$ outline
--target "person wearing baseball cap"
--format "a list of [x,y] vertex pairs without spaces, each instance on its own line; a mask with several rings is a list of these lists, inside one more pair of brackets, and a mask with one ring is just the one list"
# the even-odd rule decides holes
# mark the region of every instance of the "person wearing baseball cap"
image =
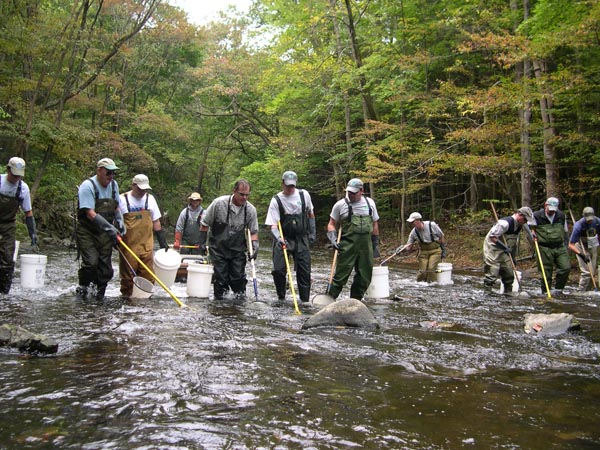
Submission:
[[395,252],[397,254],[411,251],[418,246],[420,250],[418,256],[419,270],[417,274],[417,281],[421,281],[432,282],[437,280],[436,270],[438,265],[442,259],[446,257],[446,243],[444,234],[438,224],[433,221],[424,221],[422,215],[418,212],[413,212],[408,217],[407,222],[412,224],[413,228],[410,233],[406,244],[397,248]]
[[119,169],[111,158],[102,158],[96,164],[96,174],[92,177],[83,181],[78,190],[78,206],[76,236],[77,247],[81,260],[78,276],[78,286],[75,291],[78,298],[86,298],[89,294],[99,300],[103,299],[107,285],[113,276],[112,259],[112,249],[118,245],[120,230],[124,230],[123,220],[119,207],[119,189],[118,184],[114,179],[115,171]]
[[[272,249],[272,260],[273,266],[272,275],[279,301],[285,300],[286,292],[286,280],[287,268],[282,247],[286,246],[287,253],[293,257],[300,300],[306,304],[310,301],[311,279],[311,262],[310,245],[316,241],[316,225],[314,209],[310,194],[304,189],[297,189],[298,175],[292,171],[287,171],[282,174],[281,186],[282,190],[271,199],[265,223],[270,229],[274,239]],[[278,223],[280,223],[283,233],[282,237],[280,233]]]
[[[545,200],[544,207],[534,213],[535,224],[532,228],[533,236],[537,241],[542,265],[539,269],[542,275],[541,286],[542,294],[547,294],[546,283],[551,290],[551,295],[560,295],[565,287],[568,280],[571,267],[569,256],[567,251],[568,231],[568,227],[565,214],[559,208],[559,199],[553,196]],[[553,271],[555,271],[555,277],[554,290],[552,286]]]
[[187,197],[188,205],[180,212],[175,229],[175,239],[173,247],[183,255],[201,255],[200,244],[200,224],[204,210],[201,204],[203,199],[199,192],[193,192]]
[[134,284],[134,275],[153,282],[154,234],[161,248],[168,252],[168,246],[165,235],[160,222],[161,214],[155,197],[147,191],[151,190],[148,177],[143,174],[137,174],[132,178],[131,190],[120,195],[119,208],[123,217],[124,229],[122,240],[131,250],[136,257],[129,252],[119,252],[120,291],[123,297],[128,298],[132,295]]
[[588,206],[583,209],[582,218],[578,220],[574,223],[568,246],[568,248],[576,254],[580,272],[579,289],[583,291],[590,290],[597,281],[598,252],[600,228],[600,219],[596,216],[593,208]]
[[23,210],[25,217],[25,221],[31,241],[32,247],[37,247],[38,241],[35,220],[33,214],[29,187],[22,179],[25,174],[25,161],[19,157],[11,157],[6,166],[6,174],[0,175],[0,294],[9,294],[14,272],[14,260],[16,225],[16,217],[19,209]]
[[504,294],[509,296],[514,295],[513,290],[513,285],[515,277],[513,266],[515,261],[510,258],[514,258],[516,254],[519,233],[524,229],[530,236],[531,232],[528,226],[535,225],[535,221],[533,217],[533,212],[530,207],[523,206],[510,216],[500,218],[491,228],[484,239],[483,247],[484,263],[484,286],[490,292],[496,280],[500,277],[504,288]]
[[[333,248],[339,252],[334,277],[327,293],[335,299],[339,296],[354,269],[354,277],[350,289],[351,298],[361,300],[370,284],[373,270],[373,258],[379,256],[379,217],[375,202],[364,195],[364,184],[359,178],[352,178],[346,186],[346,196],[334,204],[327,227],[327,235]],[[338,243],[338,232],[340,234]]]

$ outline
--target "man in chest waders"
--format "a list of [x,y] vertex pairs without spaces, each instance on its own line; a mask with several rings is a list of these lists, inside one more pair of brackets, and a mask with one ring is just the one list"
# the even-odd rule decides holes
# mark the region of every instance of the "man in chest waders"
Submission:
[[440,227],[433,221],[423,221],[422,215],[417,212],[412,212],[407,220],[413,227],[407,241],[407,244],[396,249],[396,253],[409,252],[418,245],[419,249],[418,257],[419,269],[417,276],[417,281],[434,282],[437,278],[436,273],[437,267],[441,260],[446,257],[445,237]]
[[112,248],[118,245],[117,237],[120,233],[114,225],[118,225],[119,229],[123,229],[122,217],[119,210],[119,187],[113,176],[118,168],[112,159],[104,158],[97,162],[96,175],[82,182],[78,191],[78,224],[76,232],[76,239],[78,250],[81,260],[78,276],[79,285],[76,289],[76,295],[81,298],[86,298],[88,294],[99,300],[103,299],[108,282],[112,279],[113,271],[111,259],[112,255]]
[[201,255],[199,246],[200,238],[200,224],[204,210],[201,205],[202,199],[201,195],[197,192],[192,192],[188,198],[188,206],[181,211],[176,224],[175,233],[174,249],[179,250],[181,255]]
[[569,241],[568,248],[576,254],[580,270],[579,290],[583,291],[590,290],[593,285],[597,287],[596,280],[597,274],[598,254],[600,227],[600,218],[596,217],[593,207],[585,207],[583,210],[582,218],[574,223],[571,236]]
[[484,285],[487,291],[491,291],[497,278],[500,277],[504,290],[505,295],[512,295],[514,276],[513,264],[516,256],[519,233],[523,230],[530,235],[529,225],[535,224],[531,208],[524,206],[516,211],[513,215],[501,218],[489,231],[485,237],[483,246],[484,262]]
[[20,207],[25,215],[25,219],[32,246],[37,246],[38,242],[29,189],[26,183],[22,179],[25,173],[25,161],[18,157],[11,157],[6,167],[7,173],[0,175],[0,294],[8,294],[11,288],[14,270],[14,263],[16,220],[17,213]]
[[[566,217],[564,213],[558,209],[559,205],[559,200],[555,197],[550,197],[545,201],[544,208],[534,213],[534,217],[536,224],[532,226],[532,230],[534,237],[538,242],[539,255],[543,265],[543,269],[539,268],[544,274],[552,295],[560,295],[567,283],[571,267],[569,256],[567,251],[568,231]],[[546,285],[542,275],[541,286],[542,294],[547,294]],[[552,282],[553,269],[556,268],[555,279],[555,289],[551,290]]]
[[[158,205],[154,196],[146,191],[151,190],[148,177],[143,174],[138,174],[133,178],[131,191],[120,195],[120,202],[119,207],[124,220],[125,230],[123,240],[136,256],[152,271],[153,267],[154,234],[159,242],[160,247],[168,251],[168,245],[160,221],[161,214]],[[120,282],[121,295],[129,298],[132,294],[134,284],[133,277],[138,276],[153,282],[153,276],[131,254],[120,252],[119,258]]]
[[[336,270],[328,293],[336,300],[354,269],[354,277],[350,291],[350,298],[361,300],[371,281],[374,257],[379,257],[379,231],[378,222],[379,216],[374,201],[363,195],[363,182],[356,178],[349,181],[346,190],[347,196],[335,203],[330,214],[330,218],[327,228],[327,235],[334,249],[339,251]],[[342,224],[342,234],[338,245],[337,241],[337,225]]]
[[[286,293],[286,276],[287,270],[283,250],[284,239],[288,255],[293,255],[300,300],[304,302],[309,302],[311,285],[311,263],[310,246],[316,239],[316,226],[314,210],[310,194],[305,190],[296,189],[298,177],[294,171],[286,171],[282,177],[282,191],[275,195],[270,203],[265,224],[269,226],[274,237],[272,258],[273,262],[273,269],[272,273],[277,295],[279,300],[284,300]],[[284,236],[282,238],[278,228],[278,222],[280,222]]]
[[248,259],[256,259],[259,247],[258,238],[258,222],[256,208],[248,200],[251,188],[247,180],[242,179],[235,182],[233,194],[221,196],[214,200],[208,208],[201,222],[200,239],[200,245],[203,253],[207,252],[207,235],[210,227],[209,253],[211,261],[214,267],[214,297],[218,300],[222,299],[227,291],[231,289],[237,298],[245,298],[247,280],[245,271],[246,263],[246,251],[248,247],[246,241],[246,229],[250,229],[252,253],[248,255]]

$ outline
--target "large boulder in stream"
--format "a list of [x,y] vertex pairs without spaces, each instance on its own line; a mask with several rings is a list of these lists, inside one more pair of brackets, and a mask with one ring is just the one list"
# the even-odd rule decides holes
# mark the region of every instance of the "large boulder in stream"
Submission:
[[580,329],[580,324],[571,313],[537,314],[529,313],[524,315],[524,331],[529,334],[529,333],[548,335],[557,335]]
[[307,329],[317,327],[335,327],[337,326],[376,329],[380,327],[370,310],[361,301],[354,299],[346,299],[329,304],[312,316],[303,324],[302,329]]
[[15,348],[22,352],[35,353],[41,353],[52,354],[57,352],[58,348],[58,343],[53,339],[41,334],[36,334],[16,325],[4,324],[0,326],[0,346],[7,346]]

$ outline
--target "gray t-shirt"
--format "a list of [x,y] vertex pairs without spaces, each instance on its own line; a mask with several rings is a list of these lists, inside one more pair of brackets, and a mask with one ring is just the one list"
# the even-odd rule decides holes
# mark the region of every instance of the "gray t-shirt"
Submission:
[[[229,224],[230,231],[243,231],[246,227],[250,229],[251,234],[258,233],[258,221],[256,208],[249,202],[242,206],[237,206],[232,203],[232,195],[225,195],[217,198],[210,204],[201,220],[201,225],[211,227],[216,221]],[[229,209],[229,219],[227,219],[228,213]]]
[[[379,220],[378,212],[374,201],[368,198],[363,195],[359,201],[353,202],[349,202],[354,215],[363,216],[369,216],[369,205],[371,206],[373,222],[375,222]],[[349,212],[348,206],[344,198],[334,204],[330,215],[337,223],[348,218]]]

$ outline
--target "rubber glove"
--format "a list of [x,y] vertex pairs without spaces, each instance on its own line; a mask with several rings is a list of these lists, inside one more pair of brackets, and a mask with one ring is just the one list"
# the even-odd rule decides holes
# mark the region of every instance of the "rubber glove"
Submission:
[[207,252],[207,248],[206,244],[207,240],[207,236],[208,232],[206,231],[200,231],[199,238],[199,248],[201,253],[205,255]]
[[340,249],[339,245],[337,241],[338,235],[336,230],[332,230],[327,232],[327,236],[332,246],[335,250],[339,250]]
[[258,256],[259,244],[258,240],[252,240],[252,254],[249,254],[248,256],[248,260],[256,260],[257,256]]
[[586,264],[590,262],[590,259],[588,255],[583,253],[577,253],[577,256],[583,260]]
[[375,258],[380,257],[379,246],[379,236],[377,235],[371,235],[371,238],[373,250],[373,257]]
[[272,235],[273,235],[276,241],[282,249],[285,244],[287,247],[287,242],[283,239],[282,238],[278,228],[276,226],[275,228],[271,228]]
[[444,259],[447,257],[447,249],[445,244],[444,243],[440,243],[440,247],[442,252],[441,254],[441,258]]
[[26,216],[25,220],[29,235],[31,239],[31,245],[35,247],[36,246],[38,245],[38,240],[36,231],[36,227],[35,220],[33,216]]
[[315,243],[316,241],[316,222],[315,218],[310,218],[308,219],[309,225],[309,244],[311,245]]
[[119,234],[117,229],[111,224],[100,214],[96,214],[92,222],[97,226],[99,230],[108,233],[112,241],[115,248],[118,246],[118,238]]
[[181,246],[182,233],[180,232],[175,232],[175,240],[173,246],[174,249],[176,250],[180,250]]
[[495,247],[501,250],[505,253],[510,255],[511,253],[510,249],[503,243],[499,240],[497,240],[495,244],[494,243]]
[[160,229],[161,230],[155,230],[154,233],[158,241],[160,247],[166,251],[164,252],[168,251],[169,247],[166,239],[164,230]]

